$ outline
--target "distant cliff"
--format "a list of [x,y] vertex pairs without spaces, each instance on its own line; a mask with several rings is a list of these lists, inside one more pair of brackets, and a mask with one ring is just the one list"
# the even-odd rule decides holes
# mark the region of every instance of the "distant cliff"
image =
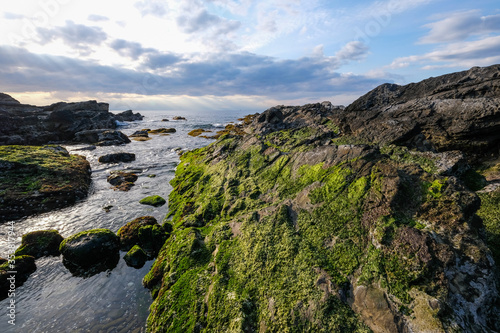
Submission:
[[500,130],[500,65],[447,75],[405,86],[381,85],[346,108],[332,106],[329,102],[299,106],[278,106],[244,119],[241,126],[232,126],[212,145],[183,154],[172,183],[173,189],[169,199],[169,215],[174,231],[164,245],[154,265],[143,281],[155,297],[148,322],[150,332],[500,332],[499,256],[500,222],[497,216],[500,193],[483,187],[500,179],[499,150]]

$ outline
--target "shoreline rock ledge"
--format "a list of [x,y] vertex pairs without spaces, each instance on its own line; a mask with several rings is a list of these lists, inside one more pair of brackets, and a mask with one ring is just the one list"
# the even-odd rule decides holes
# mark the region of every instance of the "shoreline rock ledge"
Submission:
[[81,139],[87,144],[89,135],[75,135],[79,133],[87,133],[91,131],[98,133],[109,131],[102,135],[105,139],[99,138],[103,143],[110,135],[109,130],[113,137],[109,142],[114,145],[131,142],[123,135],[118,134],[116,120],[143,119],[140,115],[126,112],[117,116],[109,111],[109,103],[99,103],[95,100],[73,103],[59,102],[45,107],[41,107],[23,104],[6,94],[0,93],[0,136],[0,145],[41,145],[56,142],[77,142]]
[[[500,224],[498,214],[486,213],[477,193],[484,168],[499,175],[500,111],[500,64],[433,78],[407,86],[381,85],[344,109],[327,102],[297,106],[276,106],[262,113],[246,117],[244,123],[230,128],[212,144],[183,154],[173,180],[166,220],[174,227],[143,283],[155,297],[148,320],[148,330],[152,332],[364,332],[387,333],[412,332],[500,332],[500,244]],[[479,208],[484,221],[476,214]]]

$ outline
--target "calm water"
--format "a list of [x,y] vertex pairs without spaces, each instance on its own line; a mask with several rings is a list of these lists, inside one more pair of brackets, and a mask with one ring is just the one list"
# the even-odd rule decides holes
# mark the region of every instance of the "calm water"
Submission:
[[[93,151],[74,151],[84,146],[65,146],[69,151],[86,157],[92,168],[92,188],[88,198],[71,207],[14,222],[19,245],[23,234],[34,230],[56,229],[65,237],[93,228],[107,228],[115,232],[122,226],[136,217],[147,215],[154,216],[161,223],[168,210],[167,205],[157,208],[138,204],[139,199],[156,193],[167,199],[171,188],[169,184],[179,160],[175,148],[192,149],[208,145],[212,140],[191,137],[186,134],[194,128],[221,130],[225,125],[248,113],[235,111],[202,112],[140,111],[145,117],[143,121],[133,122],[119,130],[128,135],[143,128],[173,127],[178,131],[168,136],[150,135],[152,140],[141,142],[133,141],[125,146],[111,147],[98,147]],[[74,277],[63,267],[61,257],[51,257],[36,260],[37,269],[23,286],[16,290],[16,326],[8,325],[7,309],[9,298],[0,302],[0,332],[144,332],[150,305],[152,301],[149,292],[142,285],[142,280],[154,261],[149,261],[142,269],[135,269],[127,266],[123,260],[111,271],[98,274],[89,278]],[[106,180],[111,170],[138,169],[142,170],[133,188],[128,192],[114,191]],[[111,152],[130,152],[136,154],[136,162],[109,165],[97,163],[98,157]],[[7,257],[7,225],[0,225],[0,257]],[[165,118],[171,119],[175,115],[187,117],[187,121],[177,121],[161,122]],[[102,209],[106,206],[113,206],[108,213]],[[150,179],[149,174],[156,174]]]

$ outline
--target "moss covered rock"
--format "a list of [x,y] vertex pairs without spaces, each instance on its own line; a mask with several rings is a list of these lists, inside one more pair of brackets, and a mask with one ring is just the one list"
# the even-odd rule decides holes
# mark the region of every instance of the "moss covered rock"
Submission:
[[15,252],[16,255],[29,255],[38,258],[45,256],[60,256],[59,248],[60,244],[63,240],[63,238],[57,230],[43,230],[41,231],[34,231],[23,235],[21,245]]
[[57,146],[0,146],[0,222],[11,220],[60,208],[70,205],[87,196],[91,180],[90,175],[90,165],[83,156],[71,155],[64,148]]
[[358,141],[354,134],[346,137],[334,120],[344,110],[322,102],[299,107],[277,107],[269,110],[222,136],[212,145],[183,154],[172,183],[173,189],[169,197],[169,210],[173,231],[163,246],[152,268],[143,281],[155,298],[148,321],[148,330],[156,332],[356,332],[499,331],[499,310],[496,268],[490,251],[481,236],[481,223],[476,214],[481,201],[459,178],[466,168],[461,158],[446,157],[446,164],[441,155],[375,142]]
[[31,256],[25,255],[20,255],[12,258],[10,262],[5,262],[0,265],[0,300],[11,296],[15,298],[16,288],[21,286],[36,269],[35,258]]
[[111,269],[115,267],[119,260],[120,238],[110,230],[106,229],[93,229],[78,233],[63,240],[60,245],[59,249],[63,257],[63,263],[75,276],[90,276],[105,270]]
[[169,235],[168,230],[172,229],[166,229],[158,224],[156,219],[151,216],[144,216],[135,219],[119,229],[117,234],[120,238],[121,248],[126,251],[130,250],[133,246],[137,245],[141,246],[150,258],[156,256]]
[[143,198],[139,202],[139,203],[152,206],[157,207],[163,206],[166,202],[166,200],[160,196],[158,195],[154,195]]
[[136,245],[134,245],[126,254],[124,257],[125,262],[126,261],[127,265],[135,268],[139,268],[143,267],[148,258],[147,254],[144,251],[140,246]]

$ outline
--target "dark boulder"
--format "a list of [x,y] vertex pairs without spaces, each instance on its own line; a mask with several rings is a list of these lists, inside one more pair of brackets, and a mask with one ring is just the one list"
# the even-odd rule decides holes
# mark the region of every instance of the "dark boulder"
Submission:
[[134,114],[132,110],[127,110],[120,113],[116,114],[115,115],[115,119],[122,122],[125,121],[138,121],[143,120],[144,116],[143,117],[140,113],[136,113]]
[[122,152],[123,153],[113,153],[101,156],[98,160],[101,163],[113,163],[126,162],[130,162],[135,160],[135,154]]
[[130,137],[148,137],[149,135],[148,136],[148,131],[146,130],[142,130],[138,131],[136,131],[132,134],[128,136]]
[[73,275],[80,276],[90,276],[115,267],[119,259],[120,238],[108,229],[93,229],[91,230],[83,231],[67,238],[60,244],[60,251],[63,256],[63,264],[71,271]]
[[17,256],[24,255],[34,256],[32,257],[39,258],[45,256],[60,256],[59,248],[60,244],[63,240],[63,238],[57,230],[42,230],[40,231],[36,231],[30,232],[22,236],[22,241],[21,246],[17,249],[15,253]]
[[[24,284],[31,274],[36,271],[35,258],[31,256],[25,255],[20,256],[13,257],[13,261],[9,262],[5,262],[0,265],[0,300],[10,297],[9,294],[13,297],[15,297],[16,289]],[[17,273],[10,273],[15,272]]]
[[126,144],[131,142],[127,136],[121,132],[116,130],[104,129],[95,129],[89,130],[82,131],[75,133],[74,142],[94,144],[97,146],[105,146]]

